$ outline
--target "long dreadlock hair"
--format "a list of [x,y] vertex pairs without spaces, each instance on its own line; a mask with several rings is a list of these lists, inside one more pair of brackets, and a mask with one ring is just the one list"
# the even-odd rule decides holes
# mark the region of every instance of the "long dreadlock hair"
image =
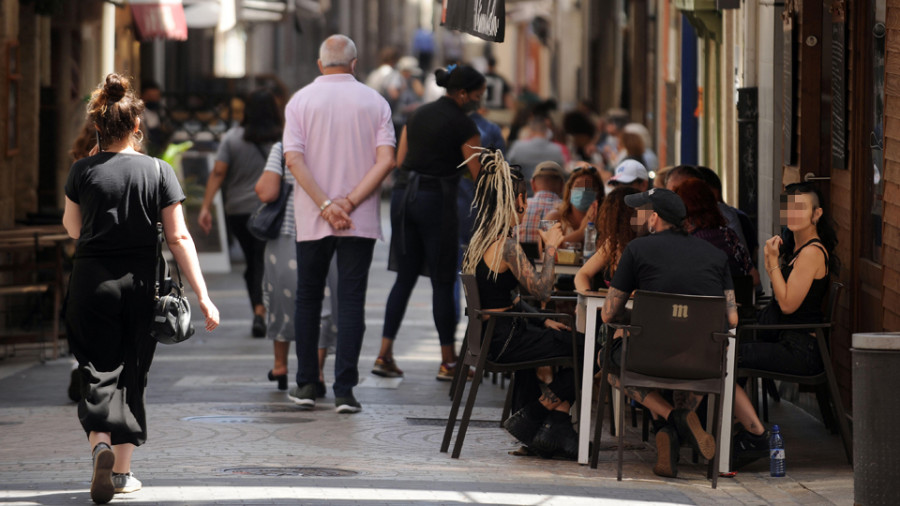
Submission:
[[[526,186],[523,174],[519,171],[510,167],[500,150],[491,150],[484,148],[477,148],[480,152],[472,156],[479,156],[482,168],[477,177],[475,194],[472,206],[477,210],[474,226],[474,230],[463,260],[463,273],[474,274],[477,265],[488,249],[498,238],[508,236],[513,230],[512,222],[519,223],[519,214],[523,210],[516,205],[517,194],[526,194]],[[497,254],[490,265],[491,274],[495,279],[499,270],[501,255]]]

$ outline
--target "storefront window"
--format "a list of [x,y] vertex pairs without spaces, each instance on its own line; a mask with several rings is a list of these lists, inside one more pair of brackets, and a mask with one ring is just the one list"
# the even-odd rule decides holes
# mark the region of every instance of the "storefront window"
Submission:
[[885,63],[886,7],[885,0],[875,0],[874,5],[874,22],[872,30],[874,52],[873,65],[873,90],[874,94],[870,140],[872,164],[872,177],[868,178],[868,183],[870,187],[866,193],[866,197],[869,201],[868,206],[870,210],[869,225],[866,230],[867,236],[865,244],[864,256],[878,263],[881,263],[884,178],[884,107]]

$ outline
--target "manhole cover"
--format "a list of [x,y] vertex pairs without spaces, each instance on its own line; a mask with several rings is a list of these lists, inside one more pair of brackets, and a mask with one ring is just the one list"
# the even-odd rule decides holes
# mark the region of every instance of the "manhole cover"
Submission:
[[311,419],[282,416],[234,416],[212,415],[205,415],[203,416],[195,416],[182,418],[183,421],[194,421],[208,423],[235,424],[294,424],[311,422]]
[[13,425],[17,425],[23,423],[20,421],[0,421],[0,426],[6,426]]
[[[447,422],[447,419],[437,418],[416,418],[408,417],[406,418],[408,425],[415,426],[446,426]],[[469,420],[469,427],[484,428],[500,428],[500,421],[478,420]],[[458,418],[457,425],[461,422]]]
[[268,404],[246,405],[241,405],[217,407],[215,409],[219,411],[245,413],[297,413],[300,411],[294,403],[289,404],[285,404]]
[[358,475],[358,472],[334,468],[304,467],[240,467],[223,469],[223,472],[235,474],[259,476],[326,477],[346,477]]

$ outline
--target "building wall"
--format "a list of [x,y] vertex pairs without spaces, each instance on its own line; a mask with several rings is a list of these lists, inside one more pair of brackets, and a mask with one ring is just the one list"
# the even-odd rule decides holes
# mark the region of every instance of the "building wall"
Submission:
[[886,35],[886,48],[885,117],[884,121],[885,143],[885,160],[883,176],[885,180],[884,200],[883,251],[883,293],[882,300],[883,314],[882,323],[884,330],[900,331],[900,0],[887,0]]

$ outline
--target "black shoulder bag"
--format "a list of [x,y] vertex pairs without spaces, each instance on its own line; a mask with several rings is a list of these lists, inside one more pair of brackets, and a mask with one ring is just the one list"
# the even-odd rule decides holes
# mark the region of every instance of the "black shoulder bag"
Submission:
[[[288,200],[291,197],[292,185],[285,184],[285,173],[286,169],[283,155],[282,157],[282,170],[279,196],[275,201],[268,203],[261,204],[254,212],[249,219],[247,225],[248,229],[252,235],[258,239],[265,241],[277,239],[280,233]],[[263,153],[263,149],[256,145],[260,152]]]
[[162,245],[165,240],[161,219],[161,197],[162,175],[158,159],[154,159],[159,177],[158,190],[158,203],[157,244],[155,282],[154,309],[153,319],[150,326],[150,335],[161,344],[175,344],[186,340],[193,335],[195,331],[191,322],[191,312],[189,302],[185,295],[177,260],[175,264],[177,282],[171,278],[167,262],[162,254]]

